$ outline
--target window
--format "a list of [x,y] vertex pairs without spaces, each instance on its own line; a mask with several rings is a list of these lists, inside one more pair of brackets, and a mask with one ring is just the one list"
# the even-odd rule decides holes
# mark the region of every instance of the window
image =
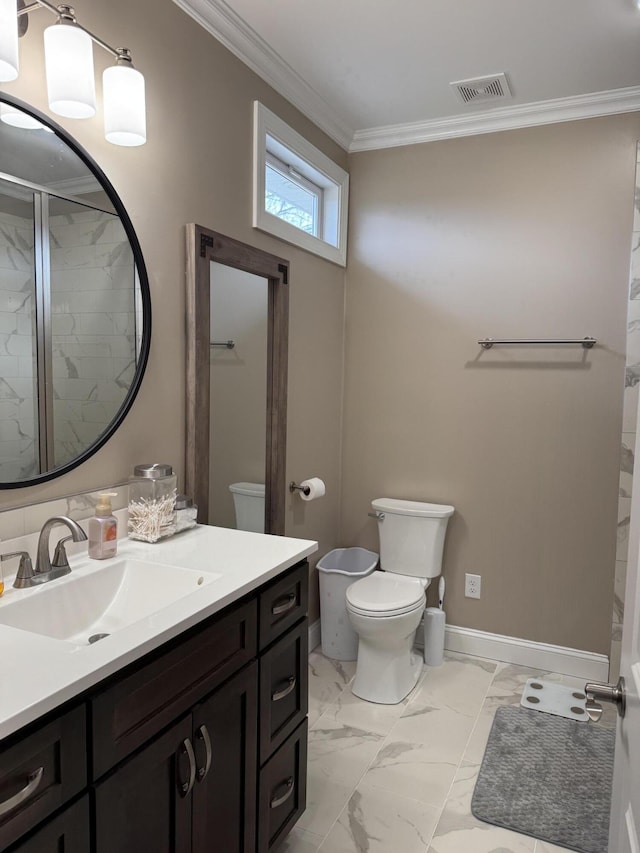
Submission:
[[256,101],[254,105],[254,199],[253,226],[341,265],[346,266],[346,240],[348,185],[348,174],[270,111]]
[[316,237],[319,236],[323,196],[323,188],[305,178],[292,167],[267,152],[266,157],[265,192],[265,210],[275,216]]

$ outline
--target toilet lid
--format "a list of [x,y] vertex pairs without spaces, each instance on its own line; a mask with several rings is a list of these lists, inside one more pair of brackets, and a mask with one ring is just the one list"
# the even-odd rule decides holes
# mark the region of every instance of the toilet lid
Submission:
[[423,583],[417,578],[411,578],[386,572],[376,571],[350,585],[346,592],[346,600],[356,610],[377,614],[399,612],[404,612],[424,603],[425,596]]

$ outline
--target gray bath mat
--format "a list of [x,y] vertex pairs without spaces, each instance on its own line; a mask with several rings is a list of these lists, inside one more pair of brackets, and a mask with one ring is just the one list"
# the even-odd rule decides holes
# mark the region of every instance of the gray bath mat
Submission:
[[471,811],[480,820],[583,853],[606,853],[608,844],[609,818],[615,739],[615,730],[510,706],[497,709],[472,800]]

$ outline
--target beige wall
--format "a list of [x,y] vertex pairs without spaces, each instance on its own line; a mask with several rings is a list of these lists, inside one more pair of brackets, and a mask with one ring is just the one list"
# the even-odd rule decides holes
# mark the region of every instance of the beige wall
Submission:
[[[184,224],[194,221],[291,260],[288,480],[320,475],[327,482],[328,498],[307,505],[294,496],[287,499],[287,534],[320,540],[320,553],[341,544],[378,545],[374,523],[366,517],[370,498],[383,495],[451,502],[457,507],[445,553],[448,619],[451,623],[606,653],[610,628],[635,142],[640,132],[639,118],[623,116],[354,155],[350,160],[352,182],[345,395],[343,389],[345,271],[250,228],[252,99],[258,98],[345,168],[348,156],[168,0],[83,0],[82,21],[108,41],[120,44],[124,36],[147,80],[149,143],[131,151],[104,142],[101,121],[60,120],[106,171],[127,207],[141,242],[150,277],[154,316],[150,363],[138,399],[119,431],[96,456],[72,473],[38,487],[0,492],[1,509],[124,481],[134,463],[151,459],[172,462],[184,482]],[[30,32],[21,43],[23,75],[5,90],[46,111],[41,34],[50,17],[44,10],[31,16]],[[595,334],[603,343],[583,361],[581,351],[496,350],[481,355],[475,340],[485,335],[548,336]],[[484,594],[480,602],[463,598],[464,571],[481,573]],[[107,63],[106,54],[96,50],[97,72]]]
[[[351,213],[347,305],[342,541],[376,548],[377,532],[367,513],[371,498],[386,496],[449,503],[456,507],[445,547],[446,608],[450,624],[607,653],[610,640],[625,345],[636,140],[640,132],[640,117],[621,116],[359,154],[351,157]],[[579,337],[595,335],[600,343],[596,350],[499,348],[483,353],[476,342],[479,337]],[[464,572],[482,575],[482,598],[478,602],[464,597]]]
[[[182,484],[184,467],[184,317],[185,223],[196,222],[291,260],[289,428],[288,465],[290,477],[323,476],[332,499],[303,507],[289,503],[287,529],[291,535],[319,539],[324,551],[337,545],[344,288],[344,270],[251,229],[252,102],[256,97],[345,168],[346,154],[169,0],[109,0],[83,0],[81,22],[113,45],[125,41],[146,78],[148,106],[148,144],[138,149],[117,148],[103,140],[101,118],[86,122],[59,120],[93,156],[111,180],[127,208],[139,237],[149,273],[153,305],[153,331],[149,367],[137,400],[120,430],[95,457],[72,473],[38,487],[0,492],[0,509],[81,491],[125,479],[135,463],[152,459],[174,463]],[[31,14],[29,33],[21,42],[22,74],[17,82],[5,85],[5,90],[47,112],[43,67],[41,30],[52,21],[47,12]],[[98,76],[110,57],[96,48],[96,71]]]

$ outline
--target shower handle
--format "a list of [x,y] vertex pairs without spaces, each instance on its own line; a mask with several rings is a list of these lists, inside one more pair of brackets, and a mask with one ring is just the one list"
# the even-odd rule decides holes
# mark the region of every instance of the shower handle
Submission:
[[626,690],[624,678],[620,677],[616,685],[598,682],[590,683],[585,684],[585,693],[587,697],[586,710],[589,717],[593,722],[596,722],[602,717],[603,709],[600,702],[610,702],[616,705],[619,717],[624,717],[626,708]]

